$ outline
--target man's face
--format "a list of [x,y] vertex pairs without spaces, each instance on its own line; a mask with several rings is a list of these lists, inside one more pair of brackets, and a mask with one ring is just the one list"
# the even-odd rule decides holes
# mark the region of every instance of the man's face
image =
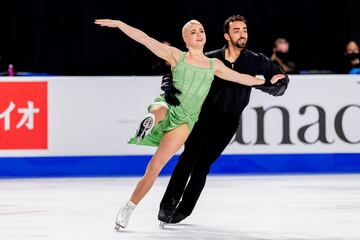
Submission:
[[288,53],[289,51],[289,44],[286,42],[281,42],[277,44],[275,50],[275,51],[283,53]]
[[225,37],[227,41],[228,39],[228,44],[231,45],[235,46],[239,48],[245,48],[247,43],[248,37],[247,27],[245,23],[241,21],[233,21],[235,22],[230,22],[229,27],[229,34],[225,34]]
[[359,53],[359,49],[356,43],[352,41],[347,45],[346,52],[347,54],[358,53]]

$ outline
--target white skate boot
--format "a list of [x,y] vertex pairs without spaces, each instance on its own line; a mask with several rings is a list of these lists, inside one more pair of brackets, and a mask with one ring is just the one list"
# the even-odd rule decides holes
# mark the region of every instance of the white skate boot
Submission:
[[155,121],[155,115],[151,113],[148,113],[142,121],[143,122],[141,122],[136,134],[136,143],[137,145],[144,139],[147,134],[151,132],[152,128],[154,127]]
[[116,225],[114,229],[118,231],[120,227],[122,228],[126,228],[128,224],[130,217],[136,206],[137,205],[130,201],[127,201],[120,209],[117,215],[115,222]]

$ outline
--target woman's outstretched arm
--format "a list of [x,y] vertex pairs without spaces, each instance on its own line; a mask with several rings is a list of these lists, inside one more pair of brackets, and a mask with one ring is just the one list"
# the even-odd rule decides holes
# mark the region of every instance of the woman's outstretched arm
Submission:
[[95,19],[95,24],[105,27],[118,28],[128,36],[134,40],[145,46],[156,55],[170,63],[173,68],[175,66],[180,55],[180,50],[174,47],[169,46],[162,43],[153,38],[149,37],[146,33],[123,22],[119,20],[103,19]]
[[[223,62],[217,59],[215,59],[215,75],[225,80],[239,83],[243,85],[250,86],[261,85],[265,83],[265,80],[257,78],[247,74],[242,74],[235,71],[225,66]],[[272,85],[278,81],[278,80],[284,78],[284,74],[277,74],[276,76],[275,74],[271,80]]]

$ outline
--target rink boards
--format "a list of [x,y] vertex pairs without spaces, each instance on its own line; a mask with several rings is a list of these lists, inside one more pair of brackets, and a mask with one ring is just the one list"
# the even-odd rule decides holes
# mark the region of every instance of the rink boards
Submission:
[[[134,134],[139,121],[146,113],[147,107],[160,92],[161,77],[62,77],[0,78],[0,177],[54,176],[104,176],[139,175],[143,173],[146,165],[155,149],[151,147],[135,146],[127,144],[127,140]],[[283,97],[273,97],[254,89],[248,106],[244,112],[237,132],[232,141],[212,169],[212,173],[226,174],[247,173],[347,173],[360,172],[360,77],[356,75],[302,75],[290,77],[291,81],[287,91]],[[161,173],[170,174],[178,158],[174,157]]]

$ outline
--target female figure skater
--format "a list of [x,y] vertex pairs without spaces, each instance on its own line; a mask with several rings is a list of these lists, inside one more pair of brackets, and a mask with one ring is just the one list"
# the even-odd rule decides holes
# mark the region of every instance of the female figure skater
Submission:
[[[130,198],[122,207],[119,211],[115,221],[116,226],[115,229],[119,231],[119,227],[126,228],[131,215],[136,206],[151,188],[162,168],[174,154],[178,151],[185,141],[197,120],[203,102],[208,93],[214,74],[219,77],[226,80],[249,86],[260,85],[265,83],[265,81],[246,74],[241,74],[226,67],[219,59],[209,59],[204,55],[203,50],[206,41],[206,37],[204,29],[201,23],[196,20],[192,20],[185,24],[182,30],[182,36],[188,50],[187,52],[183,52],[174,47],[166,45],[150,37],[140,30],[130,26],[121,21],[106,19],[95,20],[95,24],[106,27],[118,28],[132,39],[142,44],[159,57],[170,63],[173,75],[173,85],[183,93],[178,96],[180,102],[179,106],[169,106],[162,95],[156,98],[153,104],[150,105],[149,112],[145,118],[141,123],[134,138],[132,138],[128,143],[154,146],[158,146],[157,150],[148,164],[144,175],[138,183]],[[280,79],[284,78],[284,74],[277,74],[270,80],[273,85]]]

